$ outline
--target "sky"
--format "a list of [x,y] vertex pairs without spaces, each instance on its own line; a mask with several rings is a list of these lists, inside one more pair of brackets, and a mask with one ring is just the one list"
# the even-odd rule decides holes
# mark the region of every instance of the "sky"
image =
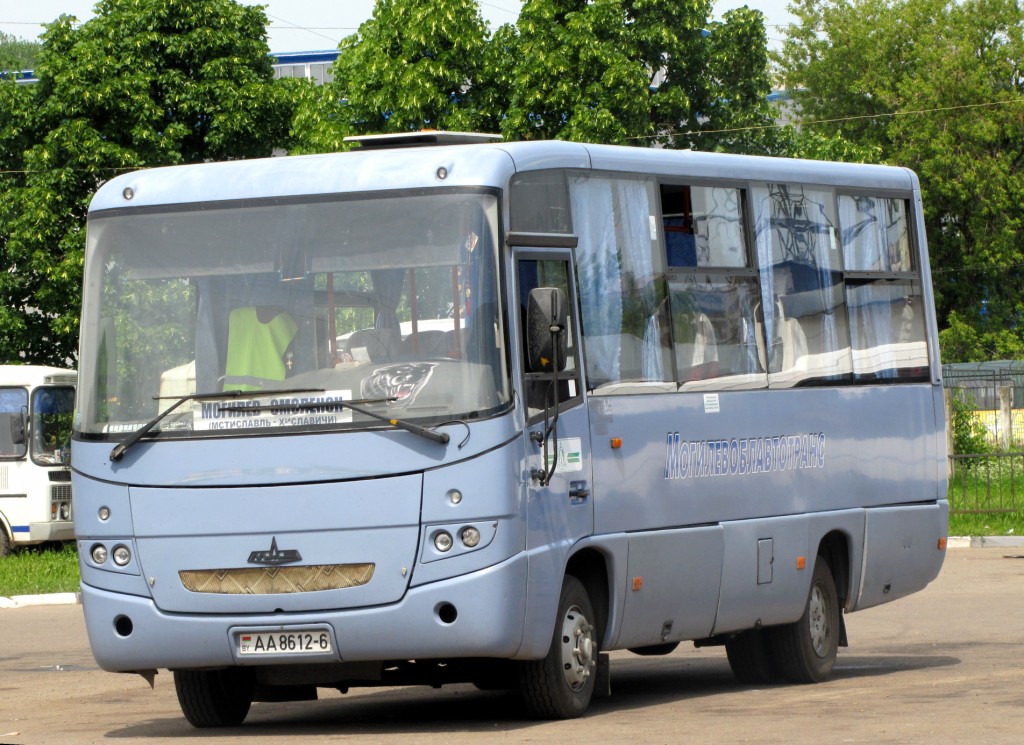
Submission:
[[[257,2],[241,1],[246,5],[265,4],[270,26],[268,30],[270,52],[290,52],[335,49],[341,39],[355,32],[360,24],[371,16],[375,0],[261,0]],[[32,0],[28,2],[3,1],[0,5],[0,31],[23,39],[34,40],[44,31],[41,24],[51,22],[62,14],[72,15],[84,22],[92,17],[95,0]],[[728,9],[745,5],[759,9],[765,14],[770,46],[777,46],[783,33],[773,25],[784,25],[793,20],[786,8],[790,0],[718,0],[715,4],[716,18]],[[479,4],[484,18],[493,28],[515,21],[522,3],[518,0],[480,0]]]

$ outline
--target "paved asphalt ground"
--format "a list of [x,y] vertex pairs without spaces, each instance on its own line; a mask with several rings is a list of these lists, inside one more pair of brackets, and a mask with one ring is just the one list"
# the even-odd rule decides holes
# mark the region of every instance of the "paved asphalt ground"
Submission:
[[744,687],[733,680],[722,649],[696,649],[686,644],[664,658],[641,658],[625,652],[612,653],[612,698],[596,700],[586,718],[562,722],[537,722],[524,718],[515,695],[480,692],[469,686],[363,690],[344,695],[326,691],[318,703],[256,704],[242,728],[209,732],[192,729],[180,716],[170,675],[162,671],[152,691],[140,677],[99,672],[89,652],[80,607],[35,605],[0,609],[0,743],[162,743],[197,737],[209,742],[281,745],[312,742],[409,743],[536,743],[601,742],[826,745],[830,743],[959,743],[1009,745],[1024,743],[1024,547],[949,549],[942,575],[924,591],[906,599],[847,616],[850,648],[841,650],[833,681],[813,686]]

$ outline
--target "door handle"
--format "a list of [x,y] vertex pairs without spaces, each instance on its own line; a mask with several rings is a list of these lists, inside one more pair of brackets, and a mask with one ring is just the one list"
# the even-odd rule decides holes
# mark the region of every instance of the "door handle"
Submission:
[[569,494],[570,502],[574,504],[583,502],[589,497],[590,493],[588,482],[584,481],[571,481],[569,487]]

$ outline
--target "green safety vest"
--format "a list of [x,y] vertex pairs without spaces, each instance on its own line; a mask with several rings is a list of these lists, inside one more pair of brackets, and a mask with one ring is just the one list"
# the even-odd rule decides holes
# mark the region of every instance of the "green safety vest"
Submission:
[[256,306],[235,308],[230,312],[229,321],[227,357],[224,384],[224,390],[261,390],[265,381],[280,381],[286,378],[288,370],[284,356],[299,327],[289,313],[281,312],[267,323],[260,322]]

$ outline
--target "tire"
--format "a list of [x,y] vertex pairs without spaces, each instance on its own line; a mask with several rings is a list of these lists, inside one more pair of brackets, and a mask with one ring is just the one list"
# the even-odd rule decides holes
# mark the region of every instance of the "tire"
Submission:
[[765,631],[758,629],[742,632],[726,642],[725,646],[730,668],[739,683],[751,685],[762,685],[777,682],[779,678],[778,669],[773,657],[770,643]]
[[780,674],[785,680],[795,683],[811,683],[822,682],[830,677],[835,663],[841,629],[840,609],[836,586],[827,562],[820,555],[816,561],[809,593],[803,614],[797,622],[774,628],[770,631],[771,649]]
[[518,663],[520,691],[527,709],[534,717],[548,719],[566,719],[578,717],[586,711],[594,694],[599,652],[599,643],[593,607],[585,588],[577,578],[567,575],[562,587],[551,645],[545,659]]
[[180,707],[187,721],[197,728],[227,727],[240,725],[244,721],[253,700],[254,684],[251,676],[245,671],[233,668],[223,670],[207,671],[175,670],[173,674],[176,691]]
[[13,550],[12,542],[8,537],[4,529],[2,524],[0,524],[0,558],[11,554]]

